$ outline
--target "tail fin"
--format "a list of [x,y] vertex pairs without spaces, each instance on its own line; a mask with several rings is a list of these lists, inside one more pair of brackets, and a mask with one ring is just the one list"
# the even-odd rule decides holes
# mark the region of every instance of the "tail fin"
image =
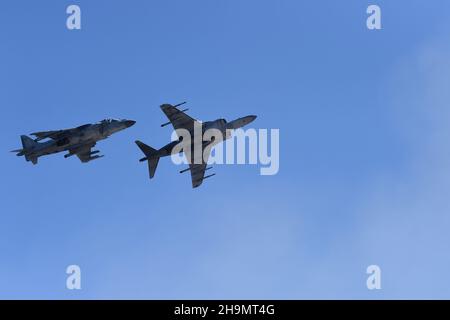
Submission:
[[38,144],[38,143],[34,141],[34,140],[29,137],[25,135],[21,135],[21,138],[23,149],[28,149],[32,147],[33,147]]
[[160,157],[157,150],[149,146],[138,140],[134,142],[137,144],[137,145],[145,155],[145,157],[139,160],[142,161],[148,160],[149,171],[149,174],[150,178],[153,178],[159,161]]
[[30,161],[34,164],[37,164],[38,160],[38,158],[37,157],[32,155],[28,155],[27,152],[38,144],[39,143],[35,141],[29,137],[25,135],[21,135],[21,139],[23,148],[22,151],[17,155],[25,155],[25,159],[28,161]]

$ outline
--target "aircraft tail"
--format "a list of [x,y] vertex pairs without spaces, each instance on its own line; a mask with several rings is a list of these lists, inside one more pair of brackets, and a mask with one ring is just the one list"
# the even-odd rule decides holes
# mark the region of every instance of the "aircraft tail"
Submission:
[[17,154],[18,156],[25,155],[25,159],[32,162],[33,164],[37,164],[38,160],[39,159],[35,156],[27,154],[30,150],[34,148],[38,143],[29,137],[25,135],[21,135],[21,140],[23,148],[24,149],[18,150],[13,150],[20,152]]
[[25,135],[21,135],[21,138],[23,149],[28,149],[33,147],[38,144],[38,143],[34,141],[34,140],[29,137]]
[[160,157],[157,150],[149,146],[138,140],[134,142],[137,144],[137,145],[145,155],[145,157],[139,160],[142,161],[148,161],[149,173],[150,178],[153,178],[159,161]]

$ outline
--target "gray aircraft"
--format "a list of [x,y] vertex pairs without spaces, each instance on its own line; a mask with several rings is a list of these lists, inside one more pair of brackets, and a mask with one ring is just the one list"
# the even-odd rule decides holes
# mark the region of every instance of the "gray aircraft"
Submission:
[[[91,124],[87,124],[74,128],[52,131],[47,131],[30,133],[37,138],[33,139],[23,134],[21,138],[23,148],[11,151],[17,153],[17,156],[25,156],[26,161],[30,161],[36,165],[39,157],[64,151],[69,151],[64,155],[65,159],[76,154],[83,163],[103,157],[103,155],[98,155],[98,150],[93,151],[92,149],[96,144],[97,141],[105,139],[114,133],[127,128],[135,124],[135,121],[123,119],[122,120],[110,119],[106,119],[97,123]],[[45,139],[49,139],[43,142],[38,142]]]
[[[256,115],[251,115],[228,122],[224,119],[219,119],[212,121],[202,122],[191,117],[184,112],[189,109],[180,110],[176,108],[186,103],[184,102],[174,106],[169,104],[160,105],[162,110],[168,118],[169,122],[162,124],[161,127],[172,124],[175,130],[182,129],[187,130],[192,138],[194,135],[194,128],[197,124],[201,128],[202,134],[209,129],[216,129],[220,131],[222,135],[222,139],[212,139],[209,141],[196,140],[194,136],[191,140],[190,151],[195,147],[194,143],[201,144],[201,154],[203,155],[205,148],[217,144],[226,139],[231,138],[227,131],[228,130],[240,128],[248,124],[256,119]],[[171,155],[173,150],[182,140],[182,136],[179,135],[179,140],[174,141],[157,150],[149,146],[138,140],[134,141],[146,156],[139,161],[148,161],[149,173],[150,179],[153,178],[160,158]],[[201,185],[204,179],[214,176],[216,174],[205,175],[205,171],[213,167],[207,167],[207,160],[209,153],[200,159],[200,161],[195,161],[195,156],[193,151],[190,155],[186,155],[189,163],[189,168],[179,171],[182,173],[189,171],[191,172],[192,187],[195,188]]]

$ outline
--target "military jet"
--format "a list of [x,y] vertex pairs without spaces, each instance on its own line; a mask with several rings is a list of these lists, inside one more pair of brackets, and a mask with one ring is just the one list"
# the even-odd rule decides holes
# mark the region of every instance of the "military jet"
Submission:
[[[139,161],[148,161],[149,173],[150,179],[154,177],[157,166],[160,158],[171,155],[174,149],[182,140],[182,136],[179,135],[177,130],[182,129],[186,130],[190,133],[191,137],[194,136],[196,126],[200,127],[202,135],[209,129],[215,129],[220,131],[222,135],[222,139],[212,139],[208,141],[197,140],[194,138],[191,139],[190,151],[194,149],[197,143],[197,147],[201,147],[201,155],[203,155],[205,148],[219,143],[231,137],[228,130],[240,128],[248,124],[256,119],[256,115],[251,115],[228,122],[224,119],[219,119],[212,121],[202,122],[191,117],[184,112],[189,109],[180,110],[176,108],[186,103],[184,102],[176,105],[164,104],[159,107],[167,117],[169,122],[162,124],[161,127],[172,124],[178,135],[179,139],[172,142],[157,150],[149,146],[138,140],[134,141],[146,156]],[[213,167],[207,167],[209,153],[203,156],[200,161],[196,161],[194,151],[189,155],[185,154],[188,161],[189,168],[179,171],[182,173],[189,171],[191,172],[192,187],[195,188],[201,185],[204,179],[214,176],[215,174],[205,176],[205,172]]]
[[[105,139],[114,133],[127,128],[135,124],[135,121],[123,119],[122,120],[110,119],[106,119],[97,123],[91,124],[87,124],[74,128],[52,131],[46,131],[30,133],[37,138],[33,139],[23,134],[21,138],[23,148],[11,151],[17,153],[17,156],[25,156],[26,161],[30,161],[36,165],[39,157],[63,151],[69,151],[63,156],[66,158],[75,155],[84,163],[103,157],[103,155],[98,155],[98,150],[93,151],[92,149],[96,144],[97,141]],[[49,139],[43,142],[38,142],[45,139]]]

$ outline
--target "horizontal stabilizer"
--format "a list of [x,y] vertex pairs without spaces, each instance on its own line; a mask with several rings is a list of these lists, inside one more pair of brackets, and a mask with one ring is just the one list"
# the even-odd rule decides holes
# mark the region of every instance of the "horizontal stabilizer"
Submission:
[[148,158],[153,157],[151,156],[156,156],[158,152],[157,150],[153,148],[138,140],[135,141],[135,142],[137,145],[146,156]]
[[159,157],[155,157],[155,158],[148,159],[148,161],[149,175],[150,179],[154,177],[158,163],[160,158]]
[[146,157],[139,160],[143,161],[148,160],[149,174],[150,179],[154,177],[157,167],[160,158],[157,150],[149,146],[138,140],[134,141],[137,145],[145,155]]

